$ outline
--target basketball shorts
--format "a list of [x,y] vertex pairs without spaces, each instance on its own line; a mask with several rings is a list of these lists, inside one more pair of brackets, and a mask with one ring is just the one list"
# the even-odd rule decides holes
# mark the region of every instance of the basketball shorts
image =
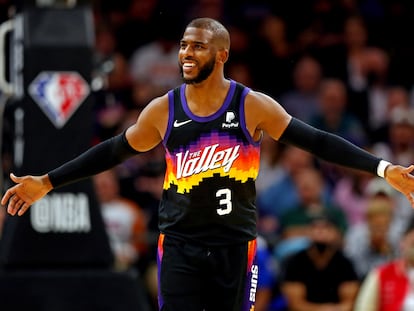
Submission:
[[205,247],[161,234],[158,243],[158,279],[159,283],[158,296],[160,311],[253,311],[258,281],[258,267],[256,261],[256,239],[242,244],[226,246]]

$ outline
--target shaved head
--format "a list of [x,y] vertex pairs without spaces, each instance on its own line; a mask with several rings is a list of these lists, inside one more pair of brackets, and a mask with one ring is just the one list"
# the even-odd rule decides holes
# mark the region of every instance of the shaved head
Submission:
[[218,49],[225,49],[230,50],[230,37],[229,33],[225,27],[219,22],[213,19],[209,18],[198,18],[193,20],[188,24],[186,28],[197,28],[204,29],[210,31],[213,35],[213,40],[216,45]]

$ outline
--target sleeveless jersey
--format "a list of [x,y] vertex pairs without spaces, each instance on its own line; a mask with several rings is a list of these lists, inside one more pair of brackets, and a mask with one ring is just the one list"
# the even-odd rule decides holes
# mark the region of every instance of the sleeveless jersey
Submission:
[[246,128],[244,105],[244,100],[250,89],[231,80],[229,90],[224,102],[217,112],[207,117],[196,116],[189,109],[185,95],[185,84],[168,92],[169,104],[169,120],[163,143],[166,151],[166,171],[159,214],[159,225],[162,233],[208,245],[226,245],[249,241],[256,237],[255,180],[259,171],[260,142],[255,142]]

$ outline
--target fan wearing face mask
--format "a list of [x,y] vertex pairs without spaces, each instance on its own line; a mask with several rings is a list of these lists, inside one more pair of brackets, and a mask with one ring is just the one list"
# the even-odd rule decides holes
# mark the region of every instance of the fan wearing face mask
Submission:
[[410,311],[414,310],[414,218],[409,223],[400,241],[400,253],[399,257],[372,270],[365,279],[358,294],[354,311]]
[[286,258],[282,264],[282,276],[281,289],[287,301],[288,310],[305,311],[352,311],[353,305],[358,291],[359,285],[358,277],[351,261],[343,254],[341,244],[342,246],[343,233],[337,220],[326,211],[314,216],[310,219],[309,236],[310,243],[308,247]]

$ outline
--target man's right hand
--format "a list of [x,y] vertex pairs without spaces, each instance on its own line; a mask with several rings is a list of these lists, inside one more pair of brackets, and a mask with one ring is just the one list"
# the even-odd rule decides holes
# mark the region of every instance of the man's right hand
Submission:
[[2,205],[7,206],[7,211],[9,214],[14,216],[17,213],[19,217],[24,214],[26,211],[33,203],[42,198],[50,191],[54,188],[53,187],[47,174],[40,176],[33,176],[29,175],[21,177],[18,177],[11,173],[10,176],[11,180],[17,184],[8,189],[2,198],[1,203]]

